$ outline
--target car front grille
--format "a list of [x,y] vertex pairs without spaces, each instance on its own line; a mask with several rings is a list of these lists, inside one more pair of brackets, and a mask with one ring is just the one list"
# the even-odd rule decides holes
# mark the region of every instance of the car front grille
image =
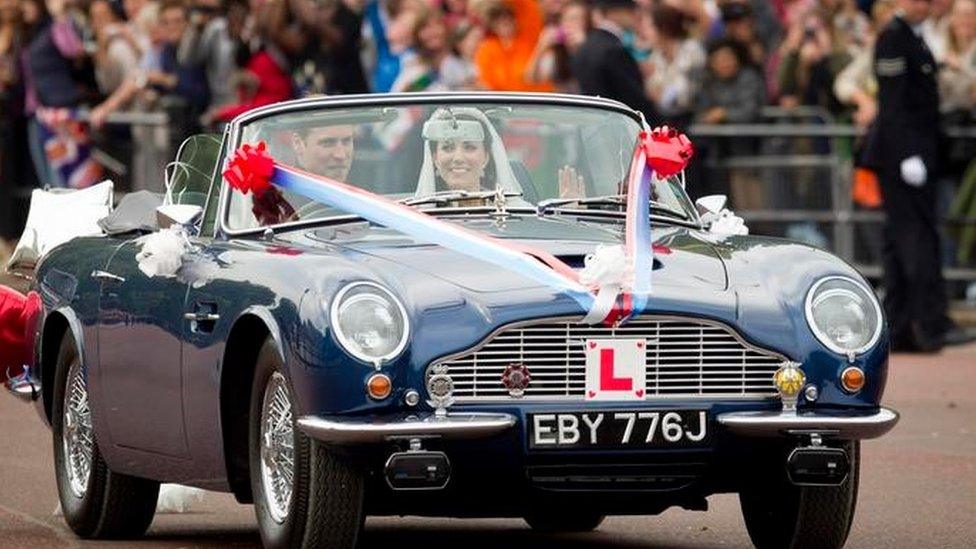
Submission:
[[589,339],[641,338],[646,340],[646,399],[668,397],[764,398],[777,396],[771,377],[786,358],[780,354],[751,346],[725,324],[694,318],[643,315],[619,327],[592,326],[580,324],[577,318],[546,319],[519,323],[501,328],[473,349],[435,362],[428,370],[428,377],[435,366],[444,364],[454,384],[454,397],[457,402],[509,401],[514,398],[502,383],[502,376],[509,364],[524,364],[531,376],[531,382],[520,398],[524,400],[583,400],[585,389],[585,365],[584,342]]

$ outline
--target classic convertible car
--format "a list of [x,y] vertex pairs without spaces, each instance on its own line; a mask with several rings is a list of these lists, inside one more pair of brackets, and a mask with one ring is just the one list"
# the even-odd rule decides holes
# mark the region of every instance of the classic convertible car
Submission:
[[36,268],[35,289],[43,302],[25,391],[52,427],[59,494],[67,523],[82,538],[141,536],[153,518],[159,483],[173,482],[233,493],[240,502],[254,502],[263,543],[269,547],[353,547],[367,515],[522,517],[533,529],[588,532],[609,515],[657,514],[672,506],[706,511],[711,493],[738,493],[748,533],[758,547],[842,547],[853,520],[860,468],[859,441],[890,431],[899,416],[879,405],[886,379],[889,338],[873,291],[854,269],[829,253],[795,242],[712,230],[716,199],[690,201],[679,170],[690,149],[675,132],[651,132],[639,114],[614,101],[570,96],[478,93],[312,98],[264,107],[238,117],[223,134],[188,139],[167,172],[168,202],[160,210],[161,226],[74,239],[48,253]]

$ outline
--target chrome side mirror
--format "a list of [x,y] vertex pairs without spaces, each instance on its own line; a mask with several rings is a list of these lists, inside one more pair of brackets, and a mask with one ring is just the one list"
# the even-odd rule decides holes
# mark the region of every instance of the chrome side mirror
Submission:
[[722,211],[727,202],[727,195],[708,195],[698,198],[695,202],[696,207],[700,215],[711,214],[716,215]]
[[174,225],[179,225],[185,227],[190,234],[195,234],[195,226],[198,220],[202,218],[203,210],[202,206],[194,205],[165,204],[156,208],[156,215],[158,226],[162,229],[168,228]]

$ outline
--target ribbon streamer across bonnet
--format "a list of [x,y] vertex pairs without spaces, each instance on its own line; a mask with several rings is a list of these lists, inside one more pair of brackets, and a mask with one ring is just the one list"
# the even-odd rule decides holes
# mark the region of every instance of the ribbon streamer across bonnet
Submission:
[[624,247],[615,251],[597,250],[587,258],[583,272],[579,274],[563,261],[543,250],[508,242],[440,219],[357,187],[275,162],[264,143],[242,145],[232,156],[223,175],[233,189],[260,196],[276,186],[413,237],[516,272],[563,293],[576,301],[585,313],[583,321],[590,324],[619,324],[644,311],[650,294],[653,259],[649,206],[654,173],[665,178],[683,170],[693,154],[691,143],[685,136],[667,127],[640,134],[629,177]]

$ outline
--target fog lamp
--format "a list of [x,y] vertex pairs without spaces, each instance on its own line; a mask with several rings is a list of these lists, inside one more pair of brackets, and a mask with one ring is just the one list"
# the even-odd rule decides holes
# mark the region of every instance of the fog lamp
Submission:
[[805,375],[800,368],[800,364],[795,362],[784,362],[774,375],[773,380],[775,386],[779,392],[783,403],[783,409],[787,411],[795,410],[796,403],[800,392],[805,382]]
[[367,392],[370,397],[376,400],[381,400],[386,398],[392,393],[392,384],[390,379],[386,374],[373,374],[367,381]]
[[851,393],[855,393],[862,389],[865,383],[865,376],[863,371],[857,367],[848,367],[841,373],[841,381],[844,389]]

